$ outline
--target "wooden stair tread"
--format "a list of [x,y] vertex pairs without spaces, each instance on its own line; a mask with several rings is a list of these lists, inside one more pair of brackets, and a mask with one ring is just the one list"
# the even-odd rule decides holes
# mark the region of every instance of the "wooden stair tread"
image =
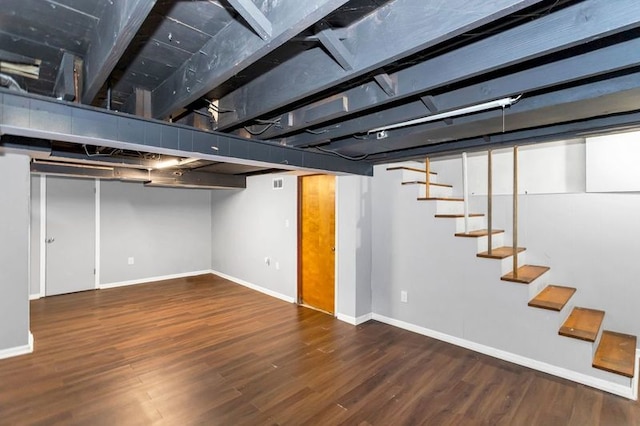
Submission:
[[[436,214],[435,217],[438,218],[464,218],[464,214]],[[485,215],[481,213],[480,213],[471,213],[467,216],[472,217],[481,217]]]
[[462,198],[458,198],[438,197],[418,197],[417,200],[420,201],[453,201],[462,202],[465,200]]
[[512,271],[505,275],[501,277],[501,280],[520,283],[529,284],[549,270],[550,268],[545,266],[529,265],[525,265],[517,268],[517,278]]
[[605,312],[603,311],[579,307],[575,307],[560,329],[559,334],[564,336],[592,342],[596,340]]
[[[465,232],[455,234],[456,237],[477,238],[488,236],[488,232],[489,233],[487,229],[482,229],[478,230],[470,231],[467,233],[463,233]],[[504,230],[497,229],[493,229],[492,231],[492,235],[503,233],[504,233]]]
[[576,291],[575,288],[551,285],[548,285],[537,295],[533,299],[529,301],[528,306],[533,307],[557,311],[561,311],[568,301]]
[[[492,248],[492,253],[490,254],[486,251],[477,254],[477,257],[493,259],[504,259],[508,257],[513,256],[514,250],[512,246],[508,247],[506,246],[500,247]],[[518,253],[522,252],[526,250],[524,247],[518,247],[517,249]]]
[[[419,184],[424,185],[427,183],[424,181],[405,181],[407,182],[402,182],[402,185],[412,185]],[[439,183],[430,182],[430,186],[436,186],[449,188],[453,188],[453,186],[452,185]]]
[[[392,167],[388,167],[386,170],[388,171],[399,170],[405,170],[418,172],[425,173],[425,171],[426,170],[417,168],[405,166],[396,166]],[[437,175],[437,173],[432,171],[430,171],[431,176],[432,175]]]
[[604,330],[592,363],[593,367],[632,378],[634,377],[635,370],[636,336]]

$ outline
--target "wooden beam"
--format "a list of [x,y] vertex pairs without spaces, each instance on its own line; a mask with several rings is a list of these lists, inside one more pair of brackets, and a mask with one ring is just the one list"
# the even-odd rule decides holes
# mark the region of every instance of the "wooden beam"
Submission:
[[396,96],[397,85],[397,81],[395,81],[386,73],[381,73],[374,76],[374,80],[383,91],[390,97]]
[[153,116],[157,118],[165,118],[175,111],[206,95],[210,91],[274,50],[339,7],[349,0],[316,0],[312,2],[296,0],[281,0],[274,3],[269,15],[273,27],[271,39],[267,42],[256,37],[239,22],[232,22],[217,34],[158,87],[152,93]]
[[84,60],[84,90],[81,98],[83,103],[88,104],[92,103],[96,95],[105,83],[116,65],[156,2],[156,0],[123,0],[106,2],[105,9],[91,39],[89,48]]
[[68,52],[64,52],[59,68],[54,87],[54,97],[68,101],[72,101],[76,98],[75,89],[75,75],[74,71],[75,63],[75,56]]
[[316,35],[318,40],[327,51],[333,58],[344,70],[349,71],[353,69],[353,64],[354,58],[352,54],[331,28],[324,21],[317,25],[319,30]]
[[251,0],[227,0],[236,11],[264,41],[268,40],[272,35],[272,25],[268,18],[263,13]]
[[[340,117],[344,120],[341,126],[333,126],[321,136],[324,139],[358,133],[381,125],[385,119],[392,123],[424,116],[424,107],[418,102],[404,102],[413,107],[413,111],[400,112],[402,108],[392,108],[399,113],[395,117],[386,112],[382,117],[376,113],[364,114],[368,110],[380,110],[385,104],[423,95],[436,89],[514,65],[577,46],[587,45],[594,40],[600,39],[640,26],[640,11],[636,0],[620,0],[615,2],[615,8],[609,0],[585,0],[478,41],[400,70],[393,74],[399,83],[397,95],[391,98],[380,89],[376,82],[368,82],[339,93],[349,99],[349,111],[339,117],[332,116],[330,120],[334,123]],[[526,77],[527,69],[517,74],[522,77],[510,81],[519,83],[511,85],[511,94],[518,93],[517,84],[524,88],[531,87],[536,80],[545,80],[547,85],[556,78],[570,79],[570,72],[582,73],[582,67],[594,68],[594,62],[585,56],[583,65],[574,60],[572,69],[548,66],[544,74],[538,74],[532,79]],[[499,98],[498,92],[503,92],[502,85],[491,86],[491,90],[484,88],[484,95],[481,99],[490,100]],[[314,135],[304,134],[294,142],[295,146],[303,146],[318,137]],[[607,52],[612,46],[601,48],[599,65],[602,69],[608,63]],[[271,129],[260,137],[271,139],[279,136],[280,129]],[[436,104],[441,111],[452,107],[442,104],[447,97],[438,95]],[[354,120],[345,121],[350,115],[358,115]],[[222,102],[221,107],[229,108],[231,104]],[[302,107],[288,112],[295,115]],[[315,125],[321,124],[323,120],[317,120]],[[615,55],[620,55],[617,48]]]
[[228,114],[220,118],[219,129],[224,130],[236,127],[253,119],[268,116],[271,111],[278,110],[337,85],[376,71],[391,63],[444,42],[539,2],[534,0],[449,0],[445,3],[420,0],[394,0],[386,2],[371,13],[348,27],[349,37],[345,41],[345,47],[354,53],[353,69],[347,72],[329,59],[323,49],[310,49],[281,64],[275,69],[262,75],[220,99],[220,107],[237,111],[236,115]]

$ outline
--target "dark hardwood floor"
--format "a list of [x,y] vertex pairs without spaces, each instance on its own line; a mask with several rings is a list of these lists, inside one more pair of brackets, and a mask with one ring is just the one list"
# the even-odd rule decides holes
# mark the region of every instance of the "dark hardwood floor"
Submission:
[[279,301],[211,275],[193,278],[45,298],[31,303],[31,329],[35,337],[35,353],[0,361],[0,425],[35,424],[76,424],[99,425],[162,424],[254,425],[269,424],[308,425],[421,425],[640,425],[640,404],[373,321],[354,328],[320,312]]

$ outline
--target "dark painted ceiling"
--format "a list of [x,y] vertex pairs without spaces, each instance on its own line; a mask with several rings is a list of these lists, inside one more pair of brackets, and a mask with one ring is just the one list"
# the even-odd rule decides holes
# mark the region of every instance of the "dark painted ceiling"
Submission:
[[[53,97],[61,96],[95,106],[272,143],[374,163],[485,148],[494,145],[527,143],[636,126],[640,89],[640,8],[637,0],[444,0],[131,0],[126,2],[101,0],[3,0],[0,12],[0,58],[3,74],[10,75],[29,93]],[[512,106],[485,110],[380,132],[372,129],[506,98],[519,98]],[[190,168],[241,175],[278,170],[266,167],[224,166],[212,161],[189,164]],[[34,64],[39,70],[37,76],[26,76],[15,69]],[[84,147],[70,145],[61,151],[82,155]],[[62,78],[70,60],[74,65],[73,78]],[[114,156],[131,157],[131,152],[104,150]]]

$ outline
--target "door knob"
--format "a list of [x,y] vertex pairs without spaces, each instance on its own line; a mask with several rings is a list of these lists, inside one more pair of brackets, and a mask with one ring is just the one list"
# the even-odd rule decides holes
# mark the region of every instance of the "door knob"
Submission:
[[55,238],[47,238],[46,241],[46,243],[50,244],[54,242],[55,240]]
[[335,252],[335,247],[332,247],[331,250],[333,252]]

